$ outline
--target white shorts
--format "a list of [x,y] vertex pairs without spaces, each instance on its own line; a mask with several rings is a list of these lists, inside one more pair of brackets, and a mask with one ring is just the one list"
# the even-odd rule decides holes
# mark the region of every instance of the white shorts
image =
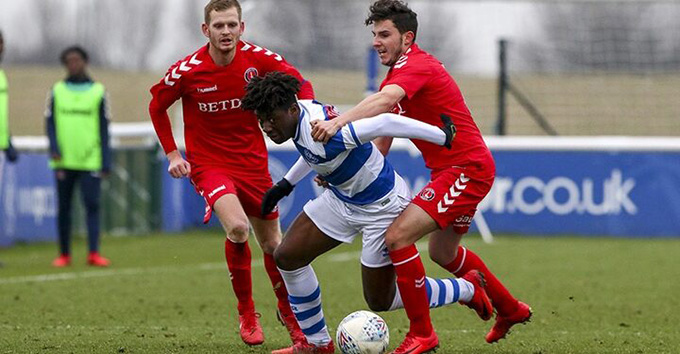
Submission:
[[331,190],[326,190],[317,198],[308,202],[303,209],[306,214],[323,233],[336,240],[345,243],[351,243],[359,232],[363,234],[362,243],[361,264],[367,267],[376,268],[392,264],[385,242],[385,234],[387,229],[392,223],[407,206],[411,199],[411,191],[402,178],[395,172],[395,186],[388,194],[376,202],[365,205],[357,205],[346,203],[337,198]]

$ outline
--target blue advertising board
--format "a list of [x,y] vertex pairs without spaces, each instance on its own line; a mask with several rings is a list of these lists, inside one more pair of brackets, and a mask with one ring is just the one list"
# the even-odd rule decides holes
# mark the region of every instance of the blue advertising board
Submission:
[[600,151],[496,151],[494,155],[497,165],[497,175],[493,188],[480,208],[483,212],[491,230],[502,233],[586,235],[680,237],[680,154],[676,152],[642,152],[630,151],[622,152]]
[[56,221],[57,203],[54,177],[52,172],[48,167],[47,157],[45,153],[22,153],[16,164],[10,164],[4,160],[4,153],[0,158],[0,246],[7,246],[16,241],[29,241],[56,240]]
[[[505,146],[496,149],[491,145],[497,168],[497,175],[492,189],[479,208],[492,232],[532,235],[568,235],[634,237],[680,237],[680,148],[591,150],[579,148],[509,148]],[[0,153],[0,247],[19,241],[56,240],[56,196],[53,173],[48,167],[45,152],[23,152],[17,164],[8,164]],[[162,232],[176,232],[195,227],[201,227],[206,204],[186,179],[172,179],[167,173],[165,164],[162,173]],[[419,154],[411,149],[397,149],[390,151],[388,159],[416,194],[429,182],[429,174]],[[323,190],[313,182],[314,175],[310,174],[279,204],[282,225],[284,229],[290,225],[306,202],[318,196]],[[279,180],[299,156],[295,149],[273,149],[270,153],[270,171],[274,180]],[[220,227],[214,216],[208,226]]]
[[[632,237],[680,237],[680,152],[629,151],[623,152],[599,151],[519,151],[503,150],[493,152],[497,167],[497,175],[492,190],[479,207],[492,232],[538,235],[594,235]],[[188,226],[200,226],[202,220],[204,203],[187,181],[172,181],[163,188],[170,203],[165,203],[164,219],[167,231],[180,230]],[[390,151],[388,159],[416,193],[427,184],[430,176],[420,156],[407,150]],[[292,222],[306,202],[320,194],[321,189],[315,185],[311,175],[297,185],[292,194],[279,204],[283,229]],[[280,179],[299,156],[295,150],[275,150],[270,153],[270,170],[274,181]],[[177,219],[177,207],[185,216]],[[184,185],[183,192],[177,187],[178,182]],[[184,202],[175,202],[183,194]]]

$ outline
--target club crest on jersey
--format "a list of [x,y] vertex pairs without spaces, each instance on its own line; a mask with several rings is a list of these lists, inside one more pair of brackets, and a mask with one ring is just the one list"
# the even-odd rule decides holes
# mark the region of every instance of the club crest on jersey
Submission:
[[244,73],[244,80],[248,83],[250,82],[252,78],[258,76],[258,71],[256,68],[252,67],[249,67]]
[[338,117],[340,114],[337,110],[335,106],[331,105],[324,105],[323,107],[325,115],[329,118],[327,119],[332,119]]
[[426,201],[430,201],[434,199],[435,195],[435,193],[434,189],[430,188],[426,188],[419,194],[420,198]]

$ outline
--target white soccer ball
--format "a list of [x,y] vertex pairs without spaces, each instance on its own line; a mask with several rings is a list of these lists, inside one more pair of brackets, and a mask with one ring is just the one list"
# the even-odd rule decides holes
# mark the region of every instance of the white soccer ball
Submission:
[[345,317],[338,326],[336,334],[336,343],[338,347],[343,354],[383,354],[387,350],[389,343],[389,331],[386,322],[378,315],[369,311],[361,311],[354,312]]

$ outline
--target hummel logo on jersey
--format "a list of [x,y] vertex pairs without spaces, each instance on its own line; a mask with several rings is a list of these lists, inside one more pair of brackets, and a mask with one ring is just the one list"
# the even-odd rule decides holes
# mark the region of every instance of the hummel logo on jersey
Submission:
[[416,288],[420,288],[424,286],[425,284],[425,276],[424,276],[419,279],[416,279],[415,282],[415,286]]
[[225,185],[222,185],[216,188],[208,194],[208,197],[211,198],[218,192],[226,189]]
[[438,212],[443,213],[447,211],[450,206],[454,203],[456,197],[458,197],[467,186],[466,184],[470,179],[461,173],[459,177],[444,196],[442,200],[437,204]]
[[218,88],[217,85],[214,85],[214,86],[206,88],[197,88],[197,92],[201,93],[205,93],[217,91]]

